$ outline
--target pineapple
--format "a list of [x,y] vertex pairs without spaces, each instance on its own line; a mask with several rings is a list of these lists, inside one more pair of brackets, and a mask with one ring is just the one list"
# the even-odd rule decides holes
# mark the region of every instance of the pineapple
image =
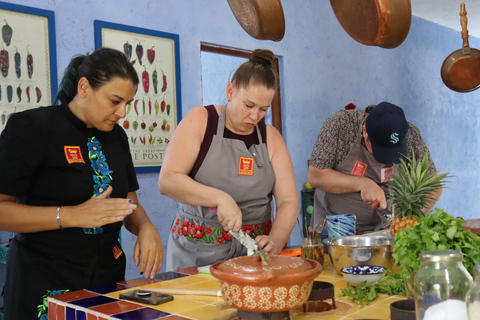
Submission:
[[389,184],[391,191],[389,196],[392,200],[392,210],[394,218],[391,224],[390,233],[394,236],[400,230],[418,224],[418,220],[426,215],[421,210],[427,207],[429,203],[433,200],[432,195],[435,191],[443,186],[444,180],[449,174],[439,174],[436,172],[428,175],[427,171],[430,166],[428,162],[428,150],[424,155],[422,160],[419,162],[412,151],[412,158],[406,161],[402,159],[400,164],[395,164],[395,174],[391,176]]

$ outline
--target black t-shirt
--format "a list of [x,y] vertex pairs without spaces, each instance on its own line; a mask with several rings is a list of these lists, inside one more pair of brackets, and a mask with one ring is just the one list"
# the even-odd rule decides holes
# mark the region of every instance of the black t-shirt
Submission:
[[101,149],[108,167],[112,171],[110,184],[113,188],[111,198],[125,198],[129,192],[139,189],[130,153],[127,136],[119,125],[115,125],[112,131],[105,132],[89,128],[71,112],[67,105],[37,108],[13,114],[8,121],[5,128],[0,136],[0,193],[20,197],[27,205],[46,206],[58,206],[77,205],[86,201],[92,197],[94,190],[94,172],[89,158],[88,139],[95,136],[101,145]]

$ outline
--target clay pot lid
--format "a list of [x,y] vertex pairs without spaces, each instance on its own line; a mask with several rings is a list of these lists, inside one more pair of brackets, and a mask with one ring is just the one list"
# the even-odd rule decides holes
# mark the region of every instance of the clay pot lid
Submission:
[[243,256],[224,261],[218,262],[211,266],[210,270],[213,276],[221,280],[228,277],[228,280],[234,280],[235,278],[242,279],[241,282],[252,282],[261,281],[265,277],[268,281],[301,277],[313,279],[320,274],[322,267],[320,263],[314,260],[297,257],[292,257],[280,255],[267,255],[267,261],[262,261],[261,254],[254,256]]

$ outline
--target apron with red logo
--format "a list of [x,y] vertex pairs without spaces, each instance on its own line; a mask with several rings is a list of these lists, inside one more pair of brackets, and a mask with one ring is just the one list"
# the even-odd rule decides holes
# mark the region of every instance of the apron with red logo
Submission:
[[[222,190],[232,196],[241,210],[243,217],[243,225],[251,228],[245,232],[252,234],[267,234],[271,221],[271,211],[272,192],[275,179],[275,175],[269,160],[267,147],[262,138],[258,126],[256,128],[259,144],[254,144],[248,149],[243,141],[224,138],[225,119],[227,105],[221,111],[219,116],[217,130],[207,154],[194,179],[199,183]],[[246,249],[236,240],[223,230],[215,212],[207,207],[195,206],[179,203],[177,215],[169,237],[167,252],[166,270],[176,270],[188,267],[205,265],[247,254]]]
[[[314,200],[314,219],[321,227],[327,215],[350,214],[356,215],[356,231],[358,232],[378,230],[386,228],[390,223],[388,218],[362,200],[360,192],[347,193],[341,194],[333,194],[316,188]],[[362,176],[370,179],[377,183],[384,191],[386,196],[390,193],[387,184],[390,176],[394,171],[393,166],[382,164],[377,162],[374,157],[362,144],[362,122],[357,137],[350,151],[345,159],[333,169],[344,174]],[[390,208],[390,202],[387,197],[387,207]]]

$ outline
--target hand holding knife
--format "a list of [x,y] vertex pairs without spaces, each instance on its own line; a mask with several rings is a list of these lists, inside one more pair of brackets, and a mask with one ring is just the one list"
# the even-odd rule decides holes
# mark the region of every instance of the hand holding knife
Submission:
[[[254,239],[253,239],[241,229],[237,232],[233,232],[231,229],[229,232],[230,235],[236,239],[244,246],[247,248],[247,255],[254,255],[261,254],[263,262],[264,261],[268,260],[267,259],[266,253],[258,247],[258,246]],[[210,207],[210,209],[216,212],[217,212],[217,208],[215,207]]]

